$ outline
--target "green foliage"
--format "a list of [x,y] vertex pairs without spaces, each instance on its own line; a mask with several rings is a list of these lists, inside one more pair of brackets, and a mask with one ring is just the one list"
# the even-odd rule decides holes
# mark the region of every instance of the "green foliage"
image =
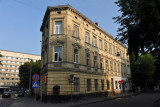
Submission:
[[144,87],[147,85],[145,84],[149,84],[153,82],[154,74],[155,70],[155,66],[154,64],[156,60],[151,54],[147,54],[139,56],[139,57],[140,58],[136,59],[134,54],[132,54],[131,57],[131,64],[132,76],[133,82],[137,85]]
[[[19,85],[25,88],[28,88],[29,86],[30,71],[30,62],[26,62],[26,64],[25,62],[23,66],[22,64],[19,68],[19,70],[20,84]],[[40,71],[41,61],[39,60],[35,62],[32,61],[32,68],[31,77],[35,74],[40,74]]]
[[119,10],[122,14],[123,15],[112,18],[116,20],[116,23],[120,24],[121,27],[118,30],[118,32],[117,39],[124,43],[128,44],[129,50],[129,52],[130,56],[133,52],[137,57],[139,52],[141,53],[148,52],[154,53],[155,58],[156,57],[159,56],[160,50],[160,27],[160,12],[158,8],[158,4],[157,4],[156,0],[117,0],[119,1],[115,2],[120,8]]
[[[2,57],[1,53],[0,56],[1,57]],[[0,60],[0,64],[1,66],[1,62]]]

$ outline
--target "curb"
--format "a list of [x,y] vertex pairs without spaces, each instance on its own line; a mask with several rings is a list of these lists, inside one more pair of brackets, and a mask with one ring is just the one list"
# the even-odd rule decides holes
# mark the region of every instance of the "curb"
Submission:
[[138,95],[141,93],[135,93],[133,94],[128,95],[116,96],[112,98],[107,98],[102,100],[90,102],[88,104],[87,102],[82,104],[72,105],[74,106],[68,106],[71,107],[76,107],[85,105],[97,103],[107,101],[114,100],[118,98],[126,98]]

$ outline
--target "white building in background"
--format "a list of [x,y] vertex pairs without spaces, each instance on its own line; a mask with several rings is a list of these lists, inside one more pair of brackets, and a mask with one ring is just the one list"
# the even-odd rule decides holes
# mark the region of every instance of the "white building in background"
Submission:
[[19,74],[19,66],[25,63],[25,62],[29,62],[31,58],[33,61],[40,60],[41,58],[41,56],[40,55],[36,55],[23,53],[10,51],[4,50],[0,50],[0,54],[3,56],[1,57],[0,58],[1,63],[0,68],[0,87],[6,87],[13,86],[17,86],[20,81]]

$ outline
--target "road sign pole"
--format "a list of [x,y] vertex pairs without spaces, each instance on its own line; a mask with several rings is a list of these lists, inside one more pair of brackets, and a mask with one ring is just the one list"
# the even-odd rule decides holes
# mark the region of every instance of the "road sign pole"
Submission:
[[35,90],[35,102],[36,100],[36,88]]
[[31,58],[30,65],[30,72],[29,85],[29,93],[31,96],[31,78],[32,66],[32,60]]

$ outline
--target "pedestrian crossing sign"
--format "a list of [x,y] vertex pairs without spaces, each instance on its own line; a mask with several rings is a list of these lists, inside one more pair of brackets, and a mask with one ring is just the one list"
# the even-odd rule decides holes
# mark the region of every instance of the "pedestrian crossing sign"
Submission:
[[32,88],[39,88],[39,81],[32,81]]

